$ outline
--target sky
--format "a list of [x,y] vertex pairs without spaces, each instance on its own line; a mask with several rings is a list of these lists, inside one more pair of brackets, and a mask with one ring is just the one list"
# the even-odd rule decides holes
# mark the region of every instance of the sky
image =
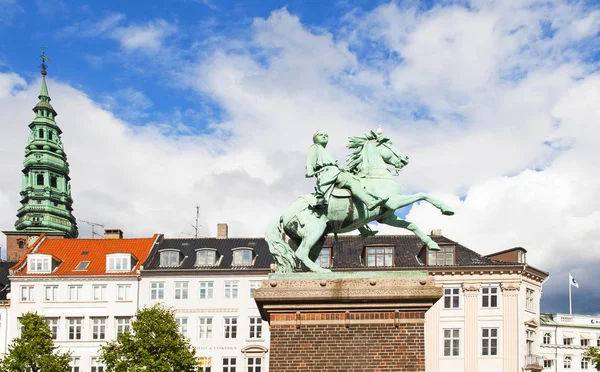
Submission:
[[[19,205],[22,160],[40,84],[39,64],[42,44],[49,58],[48,87],[69,161],[74,209],[81,237],[92,236],[88,221],[123,230],[127,238],[162,233],[169,237],[193,237],[197,205],[200,211],[199,236],[215,236],[217,223],[228,223],[230,236],[263,236],[268,221],[280,215],[297,196],[313,191],[314,179],[304,179],[304,164],[313,133],[321,128],[329,132],[331,153],[341,161],[345,159],[347,138],[379,127],[410,160],[397,179],[405,193],[428,192],[454,207],[456,215],[444,216],[424,202],[398,212],[424,230],[441,229],[444,235],[484,255],[517,246],[526,248],[528,264],[550,273],[542,298],[542,312],[568,312],[568,272],[581,284],[573,290],[573,311],[582,314],[600,314],[600,294],[595,288],[600,278],[600,146],[600,3],[562,0],[443,1],[439,2],[342,0],[238,1],[203,0],[133,1],[0,0],[0,170],[0,230],[12,230]],[[386,234],[407,233],[382,225],[373,227]]]

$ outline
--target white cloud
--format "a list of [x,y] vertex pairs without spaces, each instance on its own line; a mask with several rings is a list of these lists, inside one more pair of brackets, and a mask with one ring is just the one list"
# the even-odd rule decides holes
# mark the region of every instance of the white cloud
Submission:
[[129,25],[125,27],[120,27],[114,30],[110,34],[111,36],[119,41],[123,49],[127,51],[147,51],[154,52],[159,50],[163,45],[164,39],[176,31],[176,27],[170,24],[166,21],[162,19],[158,19],[147,23],[139,25]]

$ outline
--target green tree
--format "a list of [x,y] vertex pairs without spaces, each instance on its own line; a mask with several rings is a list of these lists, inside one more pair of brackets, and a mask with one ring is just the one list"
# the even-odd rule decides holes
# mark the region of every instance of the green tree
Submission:
[[595,366],[596,370],[600,372],[600,351],[597,347],[589,346],[585,351],[582,356],[587,359],[590,363],[591,365]]
[[195,356],[195,351],[186,337],[180,334],[178,325],[175,320],[174,311],[159,304],[138,311],[135,319],[131,325],[131,332],[119,334],[117,340],[109,342],[101,347],[101,358],[105,364],[107,372],[137,372],[141,371],[164,372],[185,372],[192,371],[194,367],[198,365],[198,360]]
[[29,369],[33,372],[70,372],[70,353],[59,353],[52,339],[52,333],[49,326],[43,317],[36,313],[30,312],[23,315],[19,321],[21,324],[21,336],[14,339],[8,349],[8,353],[0,363],[0,370],[10,372],[23,372]]

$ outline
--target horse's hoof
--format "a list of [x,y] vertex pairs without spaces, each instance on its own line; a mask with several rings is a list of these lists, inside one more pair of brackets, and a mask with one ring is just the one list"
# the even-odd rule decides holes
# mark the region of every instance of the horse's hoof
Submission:
[[455,212],[451,210],[446,210],[442,211],[443,216],[444,215],[446,215],[450,216],[455,214]]
[[427,244],[429,250],[432,251],[439,251],[441,250],[438,244],[434,242]]

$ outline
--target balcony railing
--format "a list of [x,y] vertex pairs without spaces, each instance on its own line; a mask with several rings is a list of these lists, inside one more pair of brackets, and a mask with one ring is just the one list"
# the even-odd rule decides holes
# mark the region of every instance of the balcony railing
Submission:
[[525,367],[539,367],[543,368],[543,362],[544,358],[542,356],[538,355],[531,354],[527,354],[526,356],[525,354]]

